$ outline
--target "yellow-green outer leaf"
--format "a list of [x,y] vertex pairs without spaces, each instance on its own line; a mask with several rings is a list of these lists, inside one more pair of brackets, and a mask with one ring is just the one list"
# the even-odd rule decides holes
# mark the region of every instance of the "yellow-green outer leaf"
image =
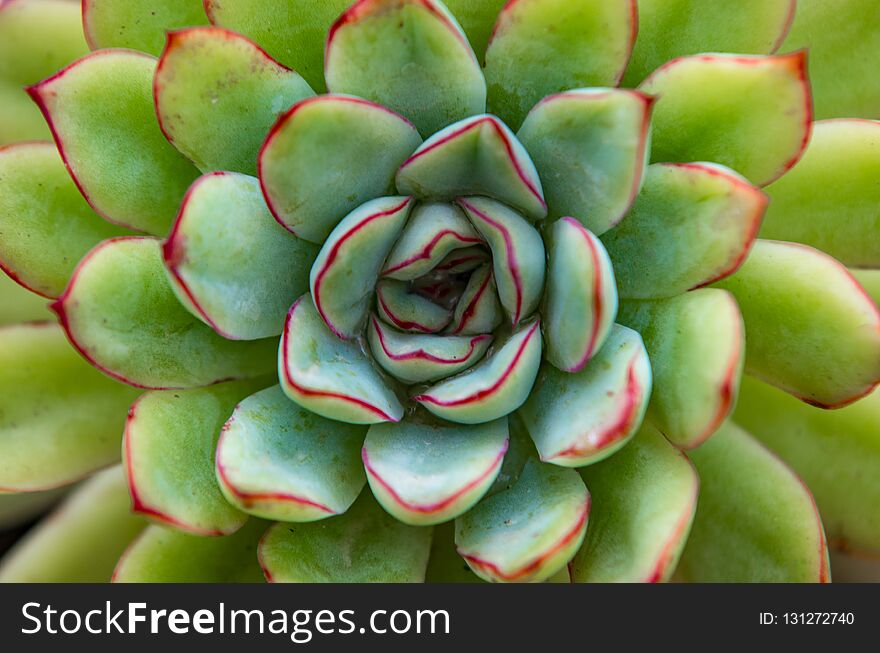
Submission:
[[800,479],[783,463],[745,431],[729,422],[708,441],[690,454],[700,476],[701,486],[697,511],[678,571],[685,580],[701,582],[826,582],[830,580],[827,548],[823,528],[812,495]]
[[117,466],[96,475],[82,485],[50,516],[32,530],[6,555],[0,568],[0,582],[38,583],[47,582],[105,583],[109,581],[119,556],[130,542],[145,527],[145,520],[131,512],[129,495],[121,467]]
[[109,379],[87,364],[67,342],[61,329],[56,324],[43,323],[3,327],[0,331],[0,489],[8,491],[33,491],[65,485],[118,460],[121,435],[128,407],[139,391]]

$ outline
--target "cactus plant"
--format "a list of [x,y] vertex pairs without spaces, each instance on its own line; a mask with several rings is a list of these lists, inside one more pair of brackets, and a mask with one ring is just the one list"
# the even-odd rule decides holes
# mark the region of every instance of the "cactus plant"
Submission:
[[[16,117],[0,151],[0,267],[26,290],[49,299],[56,321],[14,322],[44,316],[18,289],[4,305],[0,333],[0,491],[43,493],[92,475],[58,511],[21,541],[0,566],[0,579],[155,581],[431,582],[667,581],[808,581],[829,581],[829,545],[879,552],[880,324],[875,273],[847,270],[880,266],[877,210],[880,149],[876,79],[858,68],[845,86],[835,79],[843,36],[818,34],[819,2],[795,1],[617,0],[338,0],[82,0],[82,17],[67,0],[8,0],[0,6],[1,64],[2,115]],[[855,0],[836,16],[844,31],[878,27]],[[806,49],[817,39],[817,105],[828,119],[815,123]],[[46,121],[42,126],[23,102],[22,83]],[[871,35],[862,44],[877,62],[880,46]]]

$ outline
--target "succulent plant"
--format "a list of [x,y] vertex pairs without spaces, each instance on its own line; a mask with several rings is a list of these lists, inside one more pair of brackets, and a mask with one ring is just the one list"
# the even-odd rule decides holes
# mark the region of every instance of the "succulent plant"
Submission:
[[[836,5],[794,0],[448,0],[164,0],[83,0],[81,9],[67,0],[6,0],[0,11],[0,172],[0,267],[29,292],[0,285],[0,490],[38,503],[88,475],[52,518],[33,529],[3,561],[1,579],[157,581],[652,581],[681,580],[828,581],[828,546],[880,552],[880,325],[878,273],[866,268],[880,267],[880,87],[874,74],[880,55],[880,19],[865,0]],[[815,70],[816,123],[805,46]],[[52,299],[53,322],[32,295]],[[21,85],[46,119],[41,124]],[[853,42],[865,57],[844,55]]]

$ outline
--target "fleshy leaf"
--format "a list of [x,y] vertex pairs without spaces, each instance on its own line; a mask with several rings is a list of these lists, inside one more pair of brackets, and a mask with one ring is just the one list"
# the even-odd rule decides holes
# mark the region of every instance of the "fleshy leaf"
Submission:
[[546,96],[573,88],[616,86],[624,74],[636,36],[638,24],[635,0],[517,0],[506,5],[499,15],[485,57],[485,73],[488,86],[489,109],[514,127],[520,125],[531,108]]
[[93,212],[72,181],[54,144],[46,142],[26,142],[0,148],[0,241],[0,268],[25,287],[46,297],[57,297],[64,289],[78,261],[101,240],[126,233],[123,229],[107,223]]
[[232,382],[191,390],[146,392],[130,409],[126,426],[123,449],[132,503],[135,511],[177,528],[197,535],[210,536],[228,535],[237,530],[247,521],[247,516],[226,501],[215,479],[214,458],[220,431],[238,401],[266,383]]
[[771,200],[760,235],[765,238],[800,242],[818,248],[848,265],[872,267],[880,267],[880,211],[880,186],[876,183],[880,175],[880,123],[866,120],[843,119],[814,123],[813,134],[803,158],[792,171],[766,189]]
[[162,248],[165,265],[172,288],[180,301],[196,316],[226,338],[252,340],[280,334],[292,299],[307,291],[309,270],[318,253],[318,247],[291,234],[276,222],[266,206],[257,179],[242,174],[219,172],[203,176],[196,181],[185,196],[178,218]]
[[48,303],[45,298],[25,289],[5,274],[0,273],[0,327],[24,322],[52,320],[52,315],[48,309]]
[[677,572],[685,580],[701,582],[826,582],[830,580],[826,540],[816,506],[808,489],[792,471],[746,432],[728,421],[710,440],[690,454],[701,479],[700,495],[695,518]]
[[547,211],[540,179],[533,163],[525,149],[508,127],[496,117],[489,115],[478,115],[463,120],[440,131],[432,136],[402,164],[396,178],[398,192],[417,196],[422,200],[450,201],[465,195],[484,195],[500,201],[520,211],[533,221],[545,218]]
[[484,581],[474,574],[468,565],[456,550],[454,540],[454,522],[435,525],[433,536],[429,561],[427,566],[425,582],[430,584],[437,583],[483,583]]
[[712,164],[693,163],[689,164],[654,164],[647,169],[645,184],[626,219],[601,238],[612,260],[621,297],[639,299],[669,297],[706,285],[730,275],[742,265],[754,241],[767,205],[767,196],[731,170]]
[[382,271],[382,277],[401,280],[413,280],[426,274],[442,262],[447,255],[456,250],[483,243],[483,239],[477,234],[462,212],[460,208],[453,204],[427,203],[418,206],[414,209],[406,230],[389,255]]
[[367,328],[368,339],[373,357],[380,366],[394,377],[408,383],[418,383],[434,381],[459,373],[471,367],[481,360],[494,339],[489,333],[473,336],[442,336],[430,334],[410,334],[401,332],[381,323],[379,319],[373,315]]
[[28,89],[49,123],[60,152],[70,172],[85,198],[98,213],[112,222],[157,235],[166,234],[188,185],[199,175],[197,169],[171,146],[163,135],[156,120],[152,88],[156,59],[135,51],[101,50],[75,62],[55,75]]
[[590,495],[576,471],[542,463],[531,459],[514,486],[510,489],[487,498],[457,520],[455,540],[458,552],[478,576],[491,582],[532,582],[546,580],[565,566],[583,543],[590,507]]
[[804,245],[759,240],[741,270],[717,285],[733,293],[739,305],[745,322],[747,347],[745,366],[746,371],[812,404],[830,408],[845,405],[867,394],[880,382],[880,310],[846,269],[831,257]]
[[478,58],[482,61],[493,30],[493,27],[498,15],[508,0],[444,0],[446,5],[458,20],[466,34]]
[[413,125],[386,108],[349,96],[328,95],[305,100],[293,106],[273,127],[259,155],[259,176],[270,209],[280,223],[302,238],[321,244],[343,217],[366,202],[391,191],[396,170],[421,143],[421,139]]
[[199,386],[233,378],[252,377],[266,373],[272,369],[276,342],[272,339],[249,342],[234,342],[224,339],[186,310],[176,298],[166,277],[159,241],[151,238],[129,237],[105,241],[92,250],[79,264],[65,292],[53,306],[73,345],[94,365],[109,375],[137,387],[164,389]]
[[395,395],[357,342],[346,342],[336,337],[325,324],[313,303],[310,295],[304,295],[293,304],[287,317],[279,355],[279,375],[284,392],[304,408],[327,418],[355,424],[370,424],[385,421],[399,421],[403,415],[403,408]]
[[542,461],[568,467],[578,467],[594,463],[611,455],[625,445],[641,425],[651,394],[651,367],[647,351],[638,333],[621,325],[614,325],[604,345],[592,362],[581,371],[571,374],[547,365],[543,367],[531,395],[519,412],[535,444]]
[[82,24],[87,41],[93,50],[105,48],[128,48],[158,55],[164,46],[166,30],[183,27],[208,24],[202,0],[82,0]]
[[795,14],[796,0],[742,0],[732,3],[727,0],[638,0],[638,36],[623,82],[623,86],[635,86],[651,72],[663,64],[677,57],[708,52],[733,52],[747,54],[768,54],[776,51],[787,33]]
[[623,302],[618,320],[639,332],[644,340],[652,366],[653,391],[647,417],[676,446],[688,449],[701,445],[727,419],[736,401],[745,352],[745,340],[742,319],[737,303],[730,294],[716,289],[700,289],[667,300]]
[[850,271],[858,282],[859,282],[873,301],[880,306],[880,269],[876,270],[861,270],[855,269]]
[[311,294],[316,308],[331,331],[341,339],[351,339],[363,330],[369,312],[374,289],[384,262],[405,226],[413,206],[413,199],[399,196],[376,199],[366,203],[343,218],[328,236],[311,269],[310,276]]
[[258,583],[263,581],[257,557],[258,540],[270,524],[252,518],[241,529],[226,537],[209,538],[193,535],[159,525],[151,525],[130,545],[119,561],[113,574],[113,582],[126,583]]
[[352,0],[256,0],[204,0],[205,9],[209,18],[213,24],[229,28],[250,38],[268,50],[270,55],[282,63],[298,71],[317,92],[325,91],[323,64],[325,40],[329,29],[338,16],[352,4]]
[[539,320],[524,324],[482,362],[461,375],[440,382],[412,399],[442,419],[465,424],[476,424],[488,422],[511,413],[525,402],[531,391],[540,368],[542,345]]
[[118,460],[125,411],[138,394],[136,390],[108,379],[90,366],[69,346],[62,331],[55,323],[36,323],[0,328],[0,491],[13,492],[42,490],[66,485]]
[[377,309],[380,316],[387,323],[403,331],[423,333],[435,333],[440,331],[449,324],[452,318],[450,311],[434,303],[429,299],[416,293],[411,293],[407,282],[388,279],[381,279],[376,286]]
[[880,502],[880,410],[880,392],[875,392],[851,406],[831,412],[807,405],[781,391],[750,377],[746,376],[733,419],[784,459],[804,480],[815,496],[832,548],[875,556],[880,552],[880,514],[875,508]]
[[69,491],[68,486],[40,492],[30,492],[6,494],[0,494],[0,532],[4,532],[27,524],[45,513]]
[[115,466],[94,476],[82,484],[49,516],[32,529],[5,555],[0,566],[0,583],[105,583],[109,581],[117,560],[131,540],[139,534],[147,523],[143,518],[132,513],[125,479],[121,466]]
[[813,84],[817,118],[858,116],[880,120],[880,87],[877,83],[876,54],[880,48],[880,17],[874,0],[848,0],[844,3],[829,2],[822,0],[798,0],[794,23],[781,49],[785,51],[808,47],[811,55],[810,79]]
[[654,108],[652,160],[682,162],[698,160],[711,161],[730,167],[758,185],[766,185],[787,172],[799,159],[809,139],[812,119],[811,94],[806,72],[806,53],[800,51],[789,55],[777,56],[702,55],[676,59],[660,67],[639,86],[640,90],[660,98]]
[[206,27],[170,32],[156,71],[154,90],[157,114],[163,132],[171,143],[202,171],[226,170],[250,174],[256,174],[258,153],[267,133],[280,114],[297,102],[313,96],[314,92],[297,73],[277,63],[255,44],[240,35],[220,28]]
[[548,276],[543,313],[547,360],[561,370],[571,372],[581,371],[602,346],[612,327],[617,313],[618,301],[615,277],[610,259],[600,240],[573,218],[563,218],[552,225],[548,231]]
[[574,582],[667,582],[674,571],[688,535],[697,504],[699,479],[694,468],[685,455],[674,448],[654,429],[645,425],[628,445],[607,460],[581,470],[581,475],[589,488],[593,499],[590,528],[584,543],[569,566]]
[[494,280],[497,285],[499,299],[514,327],[534,313],[538,306],[543,292],[546,267],[546,261],[543,240],[537,230],[517,212],[494,200],[480,197],[472,197],[458,200],[473,225],[486,241],[493,255]]
[[324,63],[327,86],[333,92],[359,96],[388,107],[412,121],[423,135],[430,135],[459,120],[486,111],[486,84],[478,61],[457,21],[442,3],[434,0],[359,0],[343,13],[329,31]]
[[430,525],[447,521],[466,512],[484,495],[494,482],[500,470],[508,445],[507,418],[502,418],[482,425],[464,426],[415,418],[396,424],[380,424],[370,427],[363,449],[362,457],[372,492],[382,506],[392,515],[403,522],[414,525]]
[[474,271],[490,260],[490,256],[486,249],[482,244],[451,251],[446,257],[439,262],[434,271],[437,272],[443,272],[449,275],[456,275]]
[[266,579],[270,582],[314,583],[319,582],[352,583],[382,582],[405,583],[423,582],[431,545],[432,528],[405,525],[385,512],[378,504],[369,491],[365,490],[346,514],[317,523],[305,524],[277,524],[270,529],[260,543],[259,557]]
[[454,335],[474,335],[492,332],[503,320],[503,311],[498,299],[497,287],[494,278],[492,264],[486,263],[472,273],[465,289],[456,306],[452,321],[447,331]]
[[23,90],[26,85],[34,84],[74,60],[88,53],[88,47],[84,39],[79,5],[68,0],[18,1],[0,2],[0,145],[15,142],[51,138],[50,131],[39,111]]
[[650,154],[650,120],[654,99],[640,92],[622,89],[580,89],[546,97],[529,113],[517,135],[541,172],[550,219],[573,216],[599,236],[618,223],[625,215],[641,187],[645,166]]
[[216,476],[222,490],[229,501],[246,512],[261,517],[288,522],[312,521],[343,513],[351,506],[366,482],[359,453],[366,433],[366,427],[328,420],[306,410],[288,399],[276,385],[249,397],[238,405],[223,428],[216,454]]

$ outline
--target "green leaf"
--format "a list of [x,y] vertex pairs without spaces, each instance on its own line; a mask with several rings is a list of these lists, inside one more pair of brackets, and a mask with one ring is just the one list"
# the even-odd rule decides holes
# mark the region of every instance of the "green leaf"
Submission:
[[441,2],[433,0],[361,0],[350,7],[329,30],[324,63],[327,86],[333,92],[359,96],[388,107],[412,121],[425,137],[451,124],[472,115],[484,112],[486,107],[486,85],[480,65],[457,21]]
[[51,133],[39,111],[22,88],[37,82],[74,60],[88,53],[88,47],[84,39],[79,6],[68,0],[18,1],[0,3],[0,146],[13,142],[51,138]]
[[266,578],[271,582],[315,583],[320,582],[351,583],[412,583],[423,582],[431,545],[432,528],[408,526],[387,514],[379,505],[369,491],[363,491],[350,510],[343,515],[319,522],[303,524],[275,524],[260,543],[259,556]]
[[122,468],[117,465],[92,477],[76,489],[53,513],[28,532],[4,557],[0,566],[0,583],[105,583],[109,581],[117,560],[128,544],[145,527],[145,520],[130,511],[130,501]]
[[812,138],[802,159],[794,169],[766,189],[771,200],[760,234],[762,238],[795,241],[816,247],[848,265],[880,268],[880,240],[876,237],[880,230],[880,186],[876,183],[880,174],[880,123],[864,120],[842,119],[814,123]]
[[479,364],[461,375],[441,381],[413,398],[430,412],[445,420],[465,424],[481,424],[509,414],[521,406],[527,399],[535,382],[541,362],[542,342],[538,319],[523,324]]
[[363,331],[369,312],[374,289],[385,260],[404,229],[413,207],[413,199],[397,196],[376,199],[366,203],[343,218],[328,236],[311,269],[310,276],[310,287],[315,306],[330,330],[341,339],[351,339]]
[[414,280],[433,270],[451,253],[468,247],[478,245],[484,242],[468,221],[460,208],[454,204],[432,203],[424,203],[414,208],[406,229],[386,259],[382,272],[383,278],[402,280]]
[[96,470],[119,461],[120,435],[124,426],[126,409],[138,394],[136,390],[108,379],[86,363],[68,344],[61,329],[56,324],[35,323],[0,328],[0,491],[35,491],[67,485]]
[[213,173],[197,179],[185,197],[177,219],[168,238],[163,244],[163,257],[171,286],[181,303],[200,319],[226,338],[251,340],[281,334],[285,316],[292,300],[308,290],[308,273],[318,253],[318,247],[291,234],[276,222],[266,206],[257,179],[236,173]]
[[616,284],[612,264],[602,243],[574,218],[562,218],[548,229],[548,276],[543,309],[547,360],[562,371],[580,372],[602,346],[612,327],[617,313],[618,303]]
[[360,451],[366,432],[366,427],[341,423],[323,418],[302,408],[288,399],[277,385],[249,397],[240,403],[224,426],[217,449],[216,460],[217,479],[226,498],[243,511],[260,517],[288,522],[312,521],[343,513],[350,507],[362,489],[366,481],[360,455]]
[[543,219],[548,212],[537,170],[525,149],[508,127],[496,117],[489,115],[477,115],[449,126],[430,137],[413,155],[402,164],[396,178],[398,191],[424,200],[451,201],[463,196],[482,195],[496,199],[521,212],[532,221]]
[[382,323],[376,316],[371,316],[367,330],[367,337],[373,357],[382,368],[397,379],[409,383],[420,383],[433,381],[454,375],[471,367],[481,360],[492,343],[494,337],[489,333],[473,336],[442,336],[431,334],[412,334],[398,331]]
[[486,263],[477,268],[469,278],[466,287],[455,308],[452,320],[447,330],[448,333],[458,335],[477,335],[491,332],[504,321],[503,311],[498,298],[497,287],[494,277],[492,264]]
[[408,282],[390,279],[380,279],[376,287],[377,310],[382,319],[387,323],[403,331],[422,333],[435,333],[440,331],[450,323],[452,316],[450,311],[434,303],[429,299],[418,294],[410,292],[410,286]]
[[644,186],[627,218],[601,238],[613,262],[620,296],[631,299],[643,299],[671,297],[729,276],[740,267],[752,246],[767,205],[766,195],[732,171],[714,164],[693,163],[689,164],[655,164],[648,167]]
[[251,519],[241,529],[226,537],[207,538],[193,535],[159,525],[149,526],[129,547],[119,561],[113,574],[113,581],[121,583],[258,583],[264,580],[258,561],[257,552],[259,539],[268,527],[267,522]]
[[160,242],[154,239],[131,237],[105,241],[92,250],[79,265],[63,295],[53,306],[74,346],[94,365],[111,376],[137,387],[160,389],[201,386],[232,378],[253,377],[272,370],[276,344],[274,339],[246,342],[227,341],[196,318],[180,304],[170,286],[162,262]]
[[694,468],[685,455],[674,448],[654,429],[645,425],[627,446],[606,461],[582,469],[581,474],[592,495],[591,524],[584,543],[570,564],[573,582],[666,582],[674,572],[689,532],[697,504],[699,479]]
[[529,152],[542,175],[550,218],[573,217],[600,236],[623,219],[640,189],[646,164],[650,154],[650,119],[654,98],[638,92],[620,89],[579,89],[544,98],[528,115],[518,133],[518,137]]
[[863,287],[869,296],[875,303],[880,304],[880,270],[849,270],[854,277]]
[[398,421],[402,418],[404,410],[394,392],[375,368],[370,357],[357,342],[343,341],[331,332],[316,309],[310,295],[304,295],[293,304],[287,317],[279,355],[279,375],[284,392],[304,408],[327,418],[355,424],[369,424],[385,421]]
[[638,429],[644,416],[651,394],[651,365],[641,337],[633,330],[615,324],[604,345],[592,362],[581,371],[573,374],[561,371],[550,365],[544,366],[529,398],[519,412],[535,444],[542,461],[568,467],[578,467],[594,463],[611,455],[625,445]]
[[202,171],[224,170],[256,174],[258,153],[267,133],[280,115],[295,103],[314,95],[308,84],[296,73],[279,64],[254,43],[235,33],[220,28],[206,27],[170,32],[156,71],[154,90],[158,118],[164,133],[172,144]]
[[25,289],[5,274],[0,273],[0,327],[23,322],[49,320],[53,318],[49,310],[45,298]]
[[676,59],[658,68],[639,86],[640,90],[660,98],[654,108],[652,160],[682,162],[698,160],[715,162],[730,167],[760,186],[770,183],[788,171],[800,158],[809,139],[812,117],[810,88],[806,72],[806,53],[800,52],[781,56],[701,55]]
[[483,60],[497,17],[503,7],[507,4],[508,0],[444,0],[446,5],[458,20],[467,36],[469,41],[480,61]]
[[740,306],[746,327],[747,352],[745,366],[746,371],[812,404],[824,407],[839,407],[866,395],[880,380],[880,311],[846,269],[832,258],[812,248],[797,244],[759,240],[741,270],[717,285],[733,294]]
[[125,230],[107,223],[94,213],[77,189],[52,143],[26,142],[0,148],[0,236],[0,266],[23,286],[46,297],[56,297],[62,293],[78,261],[96,244],[106,238],[126,234]]
[[215,452],[221,429],[238,401],[266,383],[253,381],[225,383],[192,390],[146,392],[130,409],[126,426],[123,448],[127,474],[134,510],[171,526],[197,535],[210,536],[230,535],[245,523],[247,516],[226,501],[215,478]]
[[368,201],[391,193],[396,170],[420,144],[421,139],[413,125],[388,109],[354,97],[328,95],[305,100],[295,105],[276,123],[263,146],[259,159],[259,176],[269,206],[276,219],[300,237],[321,244],[344,216]]
[[827,548],[821,520],[809,490],[793,472],[745,431],[728,422],[708,441],[690,454],[701,479],[700,496],[690,535],[677,571],[684,580],[702,582],[826,582],[830,580]]
[[0,533],[5,531],[26,525],[39,517],[55,504],[68,492],[69,487],[63,487],[41,492],[31,492],[7,494],[0,494]]
[[307,81],[311,87],[320,93],[325,90],[323,64],[325,40],[329,29],[338,16],[351,5],[352,0],[257,0],[203,0],[207,14],[213,24],[229,28],[250,38],[265,48],[273,58],[298,71]]
[[567,564],[584,541],[590,507],[590,495],[576,471],[542,463],[533,459],[528,462],[513,488],[489,497],[456,521],[455,541],[459,553],[478,576],[491,582],[539,582],[550,578]]
[[435,526],[425,580],[426,583],[483,583],[484,581],[474,574],[463,558],[457,553],[454,541],[454,521]]
[[176,28],[207,24],[202,0],[82,0],[82,24],[87,40],[93,50],[105,48],[128,48],[158,55],[164,46],[166,31]]
[[472,426],[454,425],[438,421],[426,420],[417,416],[397,424],[380,424],[371,426],[364,443],[362,457],[371,489],[377,500],[393,517],[412,525],[430,525],[448,521],[466,512],[489,490],[499,473],[508,445],[507,418]]
[[804,480],[814,494],[832,547],[864,554],[876,555],[880,550],[880,515],[875,508],[880,501],[880,391],[876,391],[862,400],[842,409],[829,411],[809,406],[770,386],[750,377],[745,377],[734,420],[782,457]]
[[157,235],[166,233],[188,186],[198,174],[197,170],[166,141],[156,120],[152,88],[156,62],[153,57],[135,51],[101,50],[81,59],[51,77],[27,89],[49,122],[59,150],[71,174],[90,205],[109,221]]
[[638,36],[623,83],[624,86],[635,86],[652,71],[673,58],[707,52],[733,52],[747,54],[768,54],[776,51],[787,33],[795,14],[796,0],[742,0],[732,3],[727,0],[638,0]]
[[873,0],[849,0],[844,3],[830,3],[824,0],[798,0],[794,23],[781,49],[785,51],[808,47],[811,56],[810,73],[817,118],[861,116],[867,118],[880,118],[880,86],[877,82],[875,58],[880,46],[880,15]]
[[533,106],[548,95],[580,87],[616,86],[623,76],[636,36],[638,22],[634,0],[517,0],[506,5],[498,17],[486,54],[485,74],[488,85],[489,110],[516,128]]
[[698,446],[711,436],[728,417],[736,401],[746,348],[744,326],[737,303],[729,293],[715,289],[700,289],[667,300],[623,302],[618,320],[639,332],[644,340],[652,366],[653,390],[647,417],[675,446],[688,449]]
[[494,200],[481,197],[468,197],[458,201],[473,225],[485,240],[492,253],[494,277],[498,290],[498,297],[510,320],[510,324],[515,328],[522,320],[531,316],[538,307],[543,292],[546,267],[546,261],[543,240],[537,230],[517,212]]

